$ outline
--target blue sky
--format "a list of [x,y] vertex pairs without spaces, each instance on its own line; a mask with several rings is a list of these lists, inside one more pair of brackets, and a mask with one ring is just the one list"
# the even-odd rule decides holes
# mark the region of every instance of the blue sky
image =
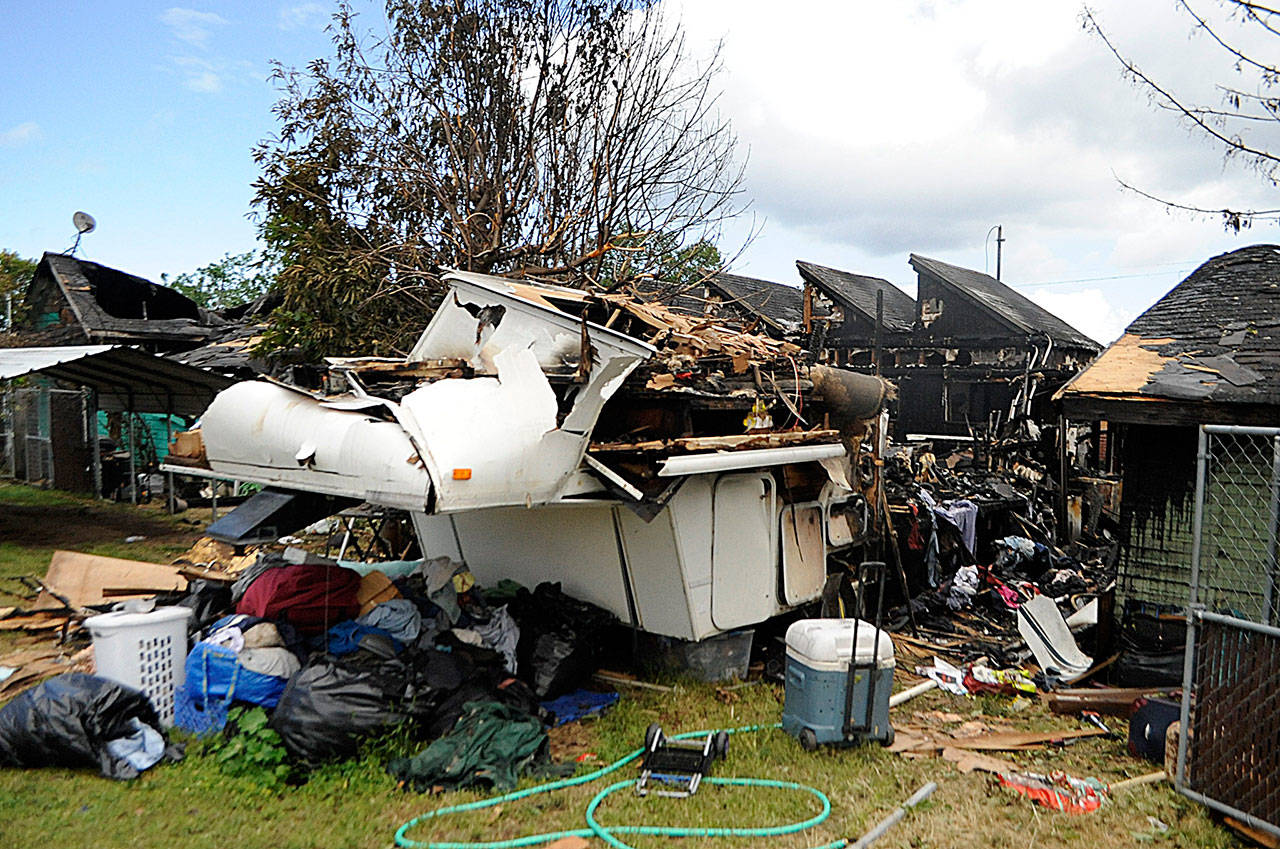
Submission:
[[29,256],[66,249],[75,237],[70,215],[79,208],[96,216],[99,229],[83,239],[84,256],[154,278],[162,272],[180,272],[255,245],[254,227],[247,217],[255,173],[250,148],[275,127],[269,110],[276,96],[268,80],[272,58],[297,65],[327,50],[324,7],[316,3],[217,3],[190,10],[164,3],[119,2],[71,2],[57,4],[8,4],[0,53],[0,245]]
[[[1133,317],[1209,256],[1244,244],[1280,240],[1269,223],[1235,237],[1214,220],[1177,216],[1119,189],[1118,176],[1151,191],[1210,206],[1277,206],[1270,187],[1182,128],[1121,79],[1114,61],[1079,25],[1079,0],[919,0],[896,2],[813,0],[785,7],[761,0],[664,0],[681,19],[696,46],[724,42],[723,107],[748,154],[746,192],[759,233],[733,265],[736,272],[794,284],[796,258],[883,277],[912,290],[911,251],[975,269],[995,268],[984,238],[993,224],[1006,228],[1005,280],[1101,341],[1109,341]],[[330,51],[323,28],[332,5],[322,0],[263,2],[7,4],[0,56],[0,244],[31,257],[72,244],[71,213],[80,208],[96,216],[99,230],[85,237],[80,255],[145,276],[184,272],[256,244],[250,210],[253,145],[274,130],[271,60],[295,67]],[[1118,41],[1159,78],[1212,99],[1211,84],[1233,73],[1165,0],[1098,0],[1093,5]],[[746,218],[728,229],[723,245],[731,250],[749,229]]]

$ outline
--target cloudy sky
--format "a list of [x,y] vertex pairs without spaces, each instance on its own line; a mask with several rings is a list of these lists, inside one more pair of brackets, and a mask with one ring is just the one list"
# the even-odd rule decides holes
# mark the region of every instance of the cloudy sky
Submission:
[[[752,213],[725,234],[728,246],[759,232],[734,265],[735,272],[797,284],[796,258],[886,278],[912,291],[911,252],[994,273],[993,225],[1005,227],[1004,280],[1101,341],[1113,339],[1127,322],[1208,257],[1253,242],[1280,242],[1273,223],[1234,236],[1215,219],[1176,215],[1119,187],[1118,178],[1157,194],[1208,207],[1278,207],[1276,189],[1193,134],[1122,79],[1115,59],[1081,25],[1079,0],[801,1],[784,4],[746,0],[667,0],[701,49],[723,41],[723,111],[731,118],[748,157],[746,191]],[[191,5],[102,0],[10,7],[0,45],[0,246],[31,256],[71,245],[71,212],[83,208],[98,217],[99,230],[84,239],[81,255],[149,277],[186,271],[256,244],[250,212],[253,144],[273,131],[271,60],[295,66],[328,52],[326,2],[210,2]],[[1092,6],[1115,40],[1149,73],[1195,100],[1217,103],[1214,81],[1247,84],[1171,0],[1098,0]]]

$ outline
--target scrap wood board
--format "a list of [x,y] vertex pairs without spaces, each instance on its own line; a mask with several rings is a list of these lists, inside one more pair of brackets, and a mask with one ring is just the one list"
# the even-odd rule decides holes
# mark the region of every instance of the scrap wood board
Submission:
[[[77,608],[100,605],[130,597],[137,598],[164,592],[186,590],[187,581],[174,566],[59,550],[54,553],[44,581],[47,590],[42,590],[32,607],[33,611],[66,609],[56,596],[60,596]],[[141,591],[129,596],[109,595],[104,590],[124,587]]]

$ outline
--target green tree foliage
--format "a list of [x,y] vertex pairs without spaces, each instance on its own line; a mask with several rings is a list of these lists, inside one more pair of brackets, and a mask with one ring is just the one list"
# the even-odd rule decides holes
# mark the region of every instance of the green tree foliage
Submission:
[[741,166],[735,162],[735,136],[716,111],[718,55],[696,62],[677,24],[663,17],[661,4],[624,0],[387,0],[384,17],[367,30],[348,5],[340,5],[331,25],[335,54],[300,71],[277,68],[279,133],[254,150],[262,173],[255,187],[263,237],[282,259],[278,286],[284,300],[267,346],[298,348],[309,355],[401,352],[420,330],[439,298],[438,269],[449,267],[493,273],[535,275],[571,285],[620,285],[625,277],[684,272],[681,260],[694,260],[718,239],[721,222],[740,211]]
[[32,278],[38,265],[37,261],[24,258],[15,252],[8,250],[0,250],[0,327],[5,327],[7,320],[6,306],[9,296],[13,295],[13,319],[16,326],[20,321],[20,314],[23,306],[26,289]]
[[239,305],[256,299],[272,288],[278,271],[278,263],[270,253],[252,250],[239,254],[227,253],[223,258],[190,272],[179,274],[171,278],[166,274],[162,274],[162,281],[193,300],[199,305],[209,309],[222,309]]

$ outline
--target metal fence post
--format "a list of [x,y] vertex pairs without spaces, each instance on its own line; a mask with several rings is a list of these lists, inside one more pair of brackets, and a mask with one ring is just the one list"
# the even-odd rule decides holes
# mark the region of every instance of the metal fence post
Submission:
[[1183,673],[1183,690],[1180,712],[1180,729],[1177,761],[1174,778],[1175,787],[1182,790],[1186,783],[1186,760],[1190,722],[1190,707],[1193,685],[1195,647],[1197,595],[1203,528],[1203,514],[1207,469],[1209,458],[1209,435],[1202,425],[1198,431],[1196,482],[1193,513],[1193,534],[1190,585],[1190,597],[1186,611],[1186,634]]
[[1264,587],[1263,621],[1269,625],[1275,624],[1276,617],[1275,613],[1277,578],[1277,525],[1280,520],[1280,434],[1272,438],[1272,466],[1270,484],[1270,506],[1268,528],[1268,541],[1266,566],[1268,575]]

